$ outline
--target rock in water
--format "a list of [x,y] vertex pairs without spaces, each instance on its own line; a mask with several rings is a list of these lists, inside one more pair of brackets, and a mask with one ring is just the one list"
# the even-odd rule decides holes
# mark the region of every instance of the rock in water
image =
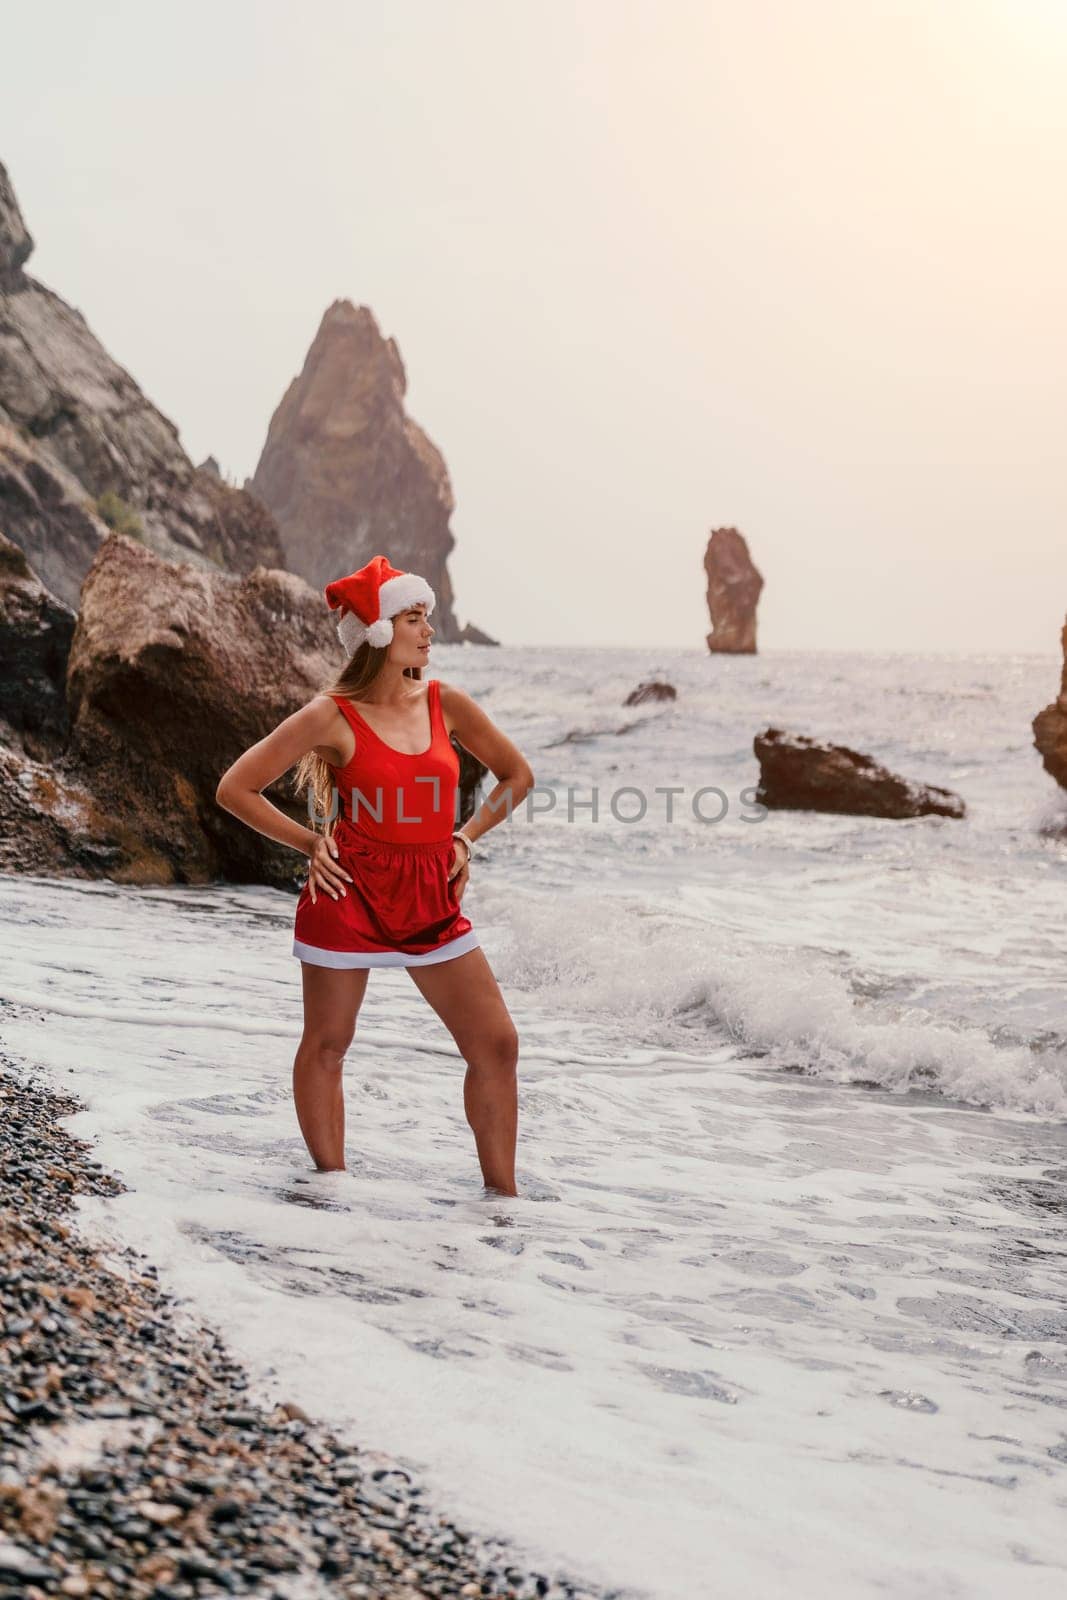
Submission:
[[1034,717],[1032,725],[1035,745],[1041,755],[1045,769],[1061,787],[1067,788],[1067,623],[1060,636],[1064,658],[1064,667],[1058,698]]
[[278,568],[284,564],[277,530],[267,510],[252,496],[195,467],[181,446],[177,428],[149,402],[132,377],[109,356],[79,312],[22,270],[33,248],[6,170],[0,164],[0,519],[5,534],[23,549],[42,582],[72,609],[77,607],[81,581],[110,528],[119,528],[163,555],[207,569],[248,572],[259,563]]
[[405,412],[406,373],[395,339],[383,337],[370,309],[340,298],[326,310],[301,372],[290,385],[273,416],[255,474],[247,485],[268,507],[281,530],[286,564],[318,589],[383,552],[394,566],[422,574],[435,590],[434,624],[441,642],[456,642],[462,637],[453,610],[453,590],[446,563],[455,541],[448,523],[455,505],[448,471],[440,451]]
[[966,814],[963,800],[952,791],[903,779],[865,755],[845,747],[770,728],[754,739],[754,750],[760,764],[760,779],[756,794],[757,802],[771,809],[797,809],[901,819],[931,814],[960,819]]
[[499,642],[471,622],[467,622],[460,631],[459,642],[468,643],[475,645],[498,646]]
[[706,597],[713,631],[705,637],[709,651],[716,653],[756,653],[756,609],[764,581],[751,559],[745,539],[735,527],[713,529],[703,561],[708,584]]
[[626,706],[637,705],[650,701],[674,701],[677,697],[677,692],[674,686],[667,682],[656,680],[647,680],[642,682],[628,694],[623,703]]

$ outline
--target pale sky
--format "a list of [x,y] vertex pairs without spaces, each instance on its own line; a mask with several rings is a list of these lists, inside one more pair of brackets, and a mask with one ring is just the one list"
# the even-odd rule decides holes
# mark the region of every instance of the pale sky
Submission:
[[701,645],[708,626],[701,559],[711,527],[739,526],[765,579],[758,639],[766,648],[1055,650],[1067,607],[1067,0],[236,0],[6,1],[0,15],[5,51],[0,147],[37,247],[28,270],[69,301],[175,425],[194,461],[212,452],[239,483],[254,470],[269,419],[333,298],[367,305],[399,346],[409,375],[408,410],[444,453],[454,486],[456,612],[507,643]]

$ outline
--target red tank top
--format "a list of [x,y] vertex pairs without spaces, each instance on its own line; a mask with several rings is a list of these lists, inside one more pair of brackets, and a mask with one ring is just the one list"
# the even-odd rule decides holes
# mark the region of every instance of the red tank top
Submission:
[[459,758],[449,736],[440,707],[439,680],[430,679],[427,686],[431,733],[429,748],[412,756],[385,743],[346,697],[331,696],[352,727],[355,738],[355,754],[343,768],[330,768],[339,796],[338,818],[366,837],[391,844],[433,842],[449,838],[454,828],[459,768]]

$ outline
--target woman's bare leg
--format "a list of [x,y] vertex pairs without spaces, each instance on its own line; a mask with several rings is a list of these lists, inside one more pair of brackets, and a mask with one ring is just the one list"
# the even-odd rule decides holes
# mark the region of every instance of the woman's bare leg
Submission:
[[464,1102],[467,1119],[473,1130],[485,1186],[507,1195],[516,1195],[515,1164],[517,1125],[517,1077],[518,1035],[500,990],[482,949],[478,947],[461,956],[445,961],[405,969],[451,1033],[468,1066],[464,1081]]
[[300,1129],[318,1170],[344,1170],[344,1107],[342,1073],[344,1057],[354,1035],[356,1020],[368,980],[368,969],[333,969],[302,962],[304,1028],[293,1066],[293,1092]]

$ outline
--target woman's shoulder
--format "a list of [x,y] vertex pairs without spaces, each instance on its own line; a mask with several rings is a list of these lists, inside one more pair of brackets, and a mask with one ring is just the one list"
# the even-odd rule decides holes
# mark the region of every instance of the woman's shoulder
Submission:
[[439,680],[439,704],[450,733],[456,733],[461,737],[489,724],[485,713],[467,691],[457,686]]
[[338,703],[344,698],[324,690],[309,697],[302,708],[303,714],[320,720],[329,718],[330,714],[336,710]]
[[474,704],[470,696],[462,689],[443,680],[432,680],[438,684],[438,692],[442,705],[460,706]]
[[324,690],[314,696],[308,703],[309,708],[314,707],[320,716],[329,720],[330,715],[351,706],[352,702],[346,696],[332,691]]

